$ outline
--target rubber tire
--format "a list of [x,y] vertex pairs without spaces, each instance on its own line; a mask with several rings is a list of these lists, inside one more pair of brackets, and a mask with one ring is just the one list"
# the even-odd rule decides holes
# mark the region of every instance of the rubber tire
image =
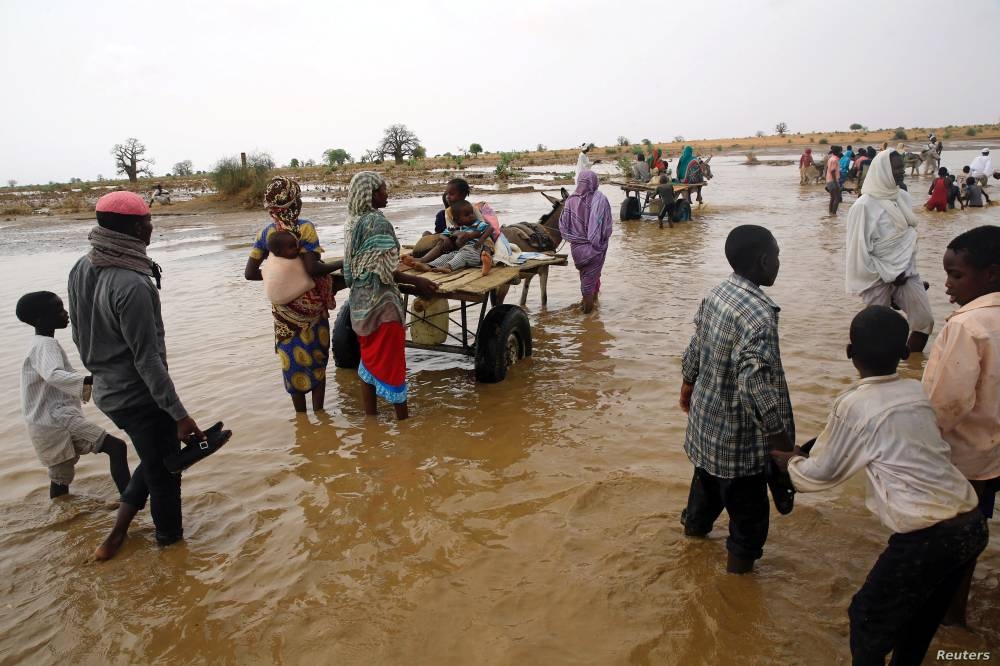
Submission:
[[351,323],[349,305],[345,303],[340,309],[336,318],[331,336],[331,349],[335,365],[337,368],[357,369],[360,363],[361,356],[360,351],[360,345]]
[[488,312],[479,328],[476,347],[475,370],[477,381],[484,383],[494,383],[502,381],[506,376],[508,367],[517,361],[532,354],[531,330],[529,320],[523,309],[514,304],[504,304],[495,307]]

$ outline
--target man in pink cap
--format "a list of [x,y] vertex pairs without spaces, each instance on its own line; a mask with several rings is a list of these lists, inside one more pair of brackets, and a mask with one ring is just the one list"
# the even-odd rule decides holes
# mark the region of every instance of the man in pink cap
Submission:
[[201,441],[207,439],[178,398],[167,369],[163,324],[160,311],[160,267],[145,254],[153,229],[148,205],[140,196],[128,191],[116,191],[99,198],[96,207],[97,223],[88,236],[93,248],[77,262],[70,272],[68,290],[74,341],[82,361],[93,376],[93,396],[96,405],[129,436],[141,461],[122,496],[114,529],[94,554],[97,559],[110,559],[120,548],[132,520],[149,498],[157,543],[169,545],[183,537],[180,475],[169,471],[163,461],[180,450],[180,441],[195,436]]

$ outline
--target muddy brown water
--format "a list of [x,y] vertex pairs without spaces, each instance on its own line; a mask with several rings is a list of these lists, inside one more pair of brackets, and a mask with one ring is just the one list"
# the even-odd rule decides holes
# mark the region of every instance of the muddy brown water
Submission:
[[[327,413],[295,418],[281,384],[262,288],[241,277],[249,243],[265,216],[255,213],[160,218],[149,253],[164,266],[163,306],[171,371],[185,405],[203,426],[222,418],[236,433],[225,448],[184,475],[185,542],[165,549],[155,547],[148,511],[140,514],[120,554],[109,563],[94,563],[89,556],[112,524],[114,494],[103,456],[84,456],[70,497],[53,502],[19,416],[18,373],[30,331],[12,317],[16,297],[29,290],[49,289],[65,295],[66,273],[86,246],[87,222],[42,218],[0,223],[0,373],[9,388],[0,394],[0,663],[180,663],[676,664],[849,663],[847,607],[889,534],[863,506],[864,486],[860,475],[828,493],[799,496],[791,516],[772,515],[771,535],[755,574],[738,578],[724,573],[726,520],[704,541],[684,539],[678,519],[692,470],[682,450],[685,419],[677,405],[679,362],[699,299],[730,272],[721,253],[726,233],[740,223],[765,224],[781,243],[781,273],[770,293],[781,306],[781,343],[801,441],[819,432],[833,398],[854,379],[844,354],[847,326],[860,301],[843,291],[843,242],[849,197],[837,218],[826,217],[826,196],[820,187],[799,187],[794,167],[745,167],[737,157],[712,161],[716,177],[695,220],[663,231],[652,221],[615,223],[597,314],[582,316],[573,266],[552,269],[547,307],[540,306],[535,284],[527,301],[535,352],[495,386],[475,383],[471,363],[458,356],[408,351],[412,419],[398,425],[384,404],[378,418],[364,418],[353,371],[331,369]],[[995,532],[977,570],[969,614],[974,633],[942,628],[931,649],[997,650],[1000,645],[1000,539]],[[927,280],[939,328],[949,310],[939,261],[948,240],[964,229],[1000,221],[999,208],[931,215],[921,211],[920,271]],[[406,242],[431,225],[438,197],[392,201],[386,212]],[[306,208],[331,256],[342,250],[343,203],[316,203]],[[488,194],[504,222],[534,219],[547,208],[540,194]],[[976,153],[945,153],[945,166],[959,167]],[[924,359],[915,356],[901,372],[919,378]],[[908,179],[919,202],[930,180]],[[78,364],[68,330],[57,336]],[[617,212],[621,191],[603,186]],[[91,404],[86,414],[111,427]]]

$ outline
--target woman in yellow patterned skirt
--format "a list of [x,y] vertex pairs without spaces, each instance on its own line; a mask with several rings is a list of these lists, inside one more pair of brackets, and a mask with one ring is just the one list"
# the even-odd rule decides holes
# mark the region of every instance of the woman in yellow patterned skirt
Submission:
[[268,256],[267,241],[269,236],[278,231],[290,231],[298,240],[300,258],[317,286],[286,305],[272,305],[275,334],[275,349],[281,364],[285,389],[290,394],[296,412],[306,412],[305,395],[311,392],[313,411],[323,410],[325,397],[326,375],[330,344],[329,311],[335,307],[330,273],[341,268],[343,261],[323,263],[320,259],[322,251],[315,228],[310,221],[298,218],[301,208],[301,191],[296,181],[283,177],[274,177],[266,187],[263,204],[273,219],[256,237],[245,268],[245,279],[250,280],[262,280],[260,265]]

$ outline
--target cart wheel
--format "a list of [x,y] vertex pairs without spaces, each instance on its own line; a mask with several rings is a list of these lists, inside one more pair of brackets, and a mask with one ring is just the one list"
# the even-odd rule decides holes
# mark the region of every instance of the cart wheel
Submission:
[[530,325],[526,313],[519,307],[509,303],[492,308],[487,314],[481,324],[477,336],[475,367],[477,380],[484,383],[494,383],[502,381],[507,373],[507,368],[519,360],[532,354],[532,346]]
[[331,338],[332,353],[336,367],[354,369],[358,368],[360,361],[360,347],[357,336],[353,330],[350,317],[349,304],[344,304],[338,313],[335,321]]

